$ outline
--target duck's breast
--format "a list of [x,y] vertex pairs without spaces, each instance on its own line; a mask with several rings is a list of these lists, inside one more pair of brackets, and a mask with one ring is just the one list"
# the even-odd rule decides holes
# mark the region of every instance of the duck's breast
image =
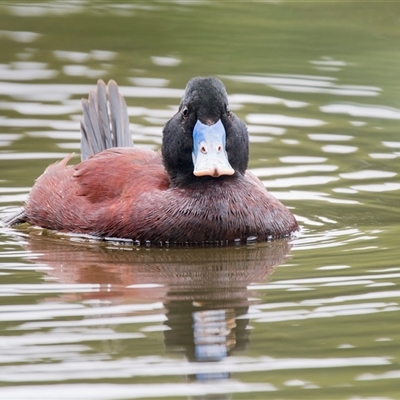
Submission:
[[232,241],[253,236],[262,241],[274,238],[282,238],[297,230],[298,226],[293,214],[273,196],[269,194],[257,179],[239,176],[226,179],[208,179],[205,183],[184,188],[169,188],[165,190],[154,190],[150,192],[142,192],[131,212],[132,223],[125,226],[118,232],[119,236],[130,237],[140,240],[149,240],[155,242],[167,240],[171,242],[186,243],[184,242],[197,243],[215,241]]

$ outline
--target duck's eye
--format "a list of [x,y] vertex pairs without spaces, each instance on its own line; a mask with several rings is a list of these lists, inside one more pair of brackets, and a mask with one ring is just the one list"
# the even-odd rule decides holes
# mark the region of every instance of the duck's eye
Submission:
[[229,105],[226,105],[226,112],[229,118],[231,115],[231,111]]
[[188,108],[185,106],[182,111],[182,116],[185,118],[188,116],[189,112]]

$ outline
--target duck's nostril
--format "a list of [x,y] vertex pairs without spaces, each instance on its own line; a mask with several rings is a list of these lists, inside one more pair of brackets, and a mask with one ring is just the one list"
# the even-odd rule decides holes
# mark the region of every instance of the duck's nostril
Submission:
[[204,154],[208,153],[207,152],[207,150],[206,146],[203,145],[200,147],[200,151]]
[[217,151],[219,154],[222,150],[222,147],[223,146],[219,145],[217,147]]

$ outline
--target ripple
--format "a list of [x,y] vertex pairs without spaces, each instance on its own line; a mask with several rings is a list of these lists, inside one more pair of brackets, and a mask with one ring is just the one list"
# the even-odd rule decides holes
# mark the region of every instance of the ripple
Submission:
[[[112,317],[90,318],[81,320],[67,321],[44,321],[36,323],[32,322],[23,324],[17,328],[22,330],[44,328],[66,328],[68,329],[80,327],[93,327],[107,325],[124,325],[163,322],[167,320],[167,317],[163,314],[151,314],[147,315],[132,316],[118,317]],[[75,316],[76,314],[71,313],[70,316]],[[57,316],[63,316],[61,313],[61,315],[57,314]],[[92,315],[96,315],[94,312]]]
[[143,338],[145,335],[141,333],[132,332],[126,333],[118,333],[110,329],[105,329],[101,330],[97,329],[87,330],[80,333],[75,333],[70,331],[66,332],[51,332],[51,334],[45,333],[35,333],[18,336],[2,337],[1,347],[31,346],[34,345],[56,345],[66,343],[77,343],[100,340],[119,340]]
[[357,190],[352,189],[348,188],[333,188],[332,190],[337,193],[353,194],[358,192],[357,191]]
[[268,188],[273,187],[290,187],[305,186],[324,185],[330,182],[339,180],[339,178],[330,176],[312,176],[306,177],[302,176],[304,177],[283,178],[278,179],[274,180],[267,180],[269,181],[264,180],[262,181],[264,185]]
[[[274,190],[273,195],[279,199],[284,200],[303,200],[322,201],[339,204],[360,204],[359,202],[354,200],[333,198],[329,194],[322,192],[305,191],[295,190],[290,190],[290,192],[278,192]],[[303,217],[297,216],[297,218],[304,218],[301,220],[305,221],[309,221]]]
[[311,127],[320,126],[326,124],[324,121],[316,119],[293,117],[283,115],[273,114],[247,114],[246,119],[249,123],[256,124],[264,124],[277,125],[290,126],[307,127]]
[[168,79],[160,78],[153,78],[137,77],[129,78],[129,79],[134,85],[141,86],[163,87],[167,86],[169,82],[169,80]]
[[303,156],[283,156],[285,157],[280,157],[279,160],[284,163],[320,163],[325,161],[328,159],[325,157]]
[[315,134],[308,134],[308,136],[311,140],[320,141],[330,141],[328,142],[337,141],[346,141],[351,140],[355,137],[349,135],[333,134],[317,133],[313,133]]
[[44,79],[51,79],[57,76],[58,72],[54,70],[42,70],[40,69],[36,70],[32,69],[28,70],[14,70],[11,69],[7,70],[0,70],[0,80],[21,81],[41,80]]
[[73,13],[83,12],[84,8],[80,6],[76,3],[65,3],[58,1],[53,3],[41,4],[38,3],[30,5],[28,4],[17,5],[8,5],[4,8],[13,15],[23,17],[38,17],[47,15],[51,14],[56,15],[63,15]]
[[326,59],[322,60],[316,60],[310,61],[311,64],[319,66],[325,66],[342,67],[350,65],[350,64],[344,61],[338,60],[329,59]]
[[376,105],[372,106],[352,104],[330,104],[332,105],[321,106],[320,109],[322,112],[329,113],[334,113],[347,114],[352,116],[361,117],[372,118],[391,119],[396,120],[400,119],[400,110],[394,108]]
[[13,68],[23,70],[44,70],[47,68],[48,64],[43,62],[25,61],[20,61],[16,62],[13,62],[9,65]]
[[397,156],[396,154],[388,153],[369,153],[368,156],[374,159],[392,159],[397,158]]
[[0,193],[11,193],[26,192],[30,191],[31,188],[29,187],[4,187],[0,188]]
[[355,379],[359,381],[367,380],[368,381],[374,380],[391,379],[400,379],[400,370],[397,370],[393,371],[389,371],[379,374],[368,373],[362,374],[356,377]]
[[400,184],[398,183],[382,183],[378,184],[373,184],[359,185],[351,186],[351,188],[358,191],[375,192],[382,192],[399,190],[400,188]]
[[32,137],[42,137],[54,139],[75,140],[80,140],[81,138],[81,133],[77,131],[75,131],[77,132],[65,130],[67,131],[63,131],[59,130],[61,131],[39,131],[27,132],[28,135]]
[[251,143],[266,143],[272,141],[273,139],[269,137],[261,136],[249,135],[250,144]]
[[104,73],[106,71],[102,70],[95,70],[83,65],[63,65],[62,70],[65,75],[72,76],[84,76],[89,78],[93,78],[93,79],[101,77]]
[[81,344],[62,344],[58,345],[50,345],[44,346],[38,345],[14,347],[12,348],[3,347],[0,357],[0,364],[11,363],[19,363],[26,362],[37,363],[41,361],[44,357],[62,361],[74,359],[77,359],[81,353],[90,350],[88,346]]
[[37,99],[41,99],[45,96],[53,101],[59,100],[60,102],[73,95],[85,95],[94,89],[94,85],[80,85],[46,84],[31,83],[27,84],[18,83],[0,82],[0,94],[6,96],[11,96],[18,99],[29,99],[33,100]]
[[354,152],[358,150],[358,148],[354,146],[336,145],[327,145],[322,147],[322,151],[329,153],[347,154],[350,153]]
[[308,103],[297,101],[291,100],[287,100],[275,97],[269,96],[256,95],[244,94],[234,94],[229,96],[229,103],[248,104],[282,104],[290,108],[299,108],[304,107],[308,105]]
[[299,379],[290,379],[292,380],[285,381],[284,384],[285,386],[294,387],[298,387],[305,386],[309,385],[310,382],[301,380]]
[[92,58],[99,61],[109,61],[115,58],[117,54],[117,53],[113,51],[99,50],[91,50],[90,53],[91,58]]
[[8,119],[0,117],[0,126],[21,128],[26,127],[30,128],[35,127],[50,127],[57,130],[64,130],[66,129],[75,130],[79,128],[79,126],[76,121],[60,120],[51,120],[39,119],[17,118],[8,118]]
[[16,31],[0,30],[0,38],[3,37],[10,39],[16,42],[25,43],[30,43],[34,41],[42,35],[34,32],[24,31]]
[[254,168],[249,170],[259,177],[273,176],[280,175],[291,175],[297,173],[301,173],[313,171],[314,172],[329,172],[337,170],[338,167],[334,165],[301,165],[297,166],[284,167],[264,168]]
[[6,203],[4,204],[11,203],[18,203],[25,202],[27,199],[28,194],[31,188],[29,188],[26,193],[18,195],[15,194],[11,195],[1,195],[0,198],[0,203]]
[[296,93],[317,93],[332,94],[346,96],[377,96],[381,90],[380,88],[370,86],[348,85],[338,85],[333,82],[337,80],[336,78],[328,77],[304,75],[268,74],[270,75],[254,76],[242,76],[228,75],[223,77],[233,80],[237,82],[254,83],[267,85],[277,90]]
[[141,384],[68,384],[14,387],[6,387],[0,388],[0,396],[9,400],[18,400],[22,399],[29,400],[54,400],[61,392],[63,395],[63,400],[89,400],[93,399],[93,393],[96,393],[96,400],[138,399],[140,398],[159,397],[161,393],[163,397],[200,396],[206,396],[212,394],[221,394],[244,393],[273,391],[277,389],[273,385],[266,383],[254,383],[248,384],[231,380],[220,380],[210,385],[204,384],[203,382],[179,383],[152,383],[151,385]]
[[380,88],[364,86],[341,85],[337,85],[332,88],[323,89],[319,87],[305,86],[278,85],[271,85],[274,89],[282,91],[302,93],[318,93],[334,95],[349,96],[369,97],[374,96],[378,96],[381,89]]
[[350,266],[346,265],[332,265],[330,266],[324,266],[316,268],[319,270],[338,270],[351,268]]
[[362,171],[358,171],[349,173],[342,173],[338,175],[341,177],[347,179],[357,179],[355,180],[364,179],[369,179],[386,178],[393,177],[397,175],[397,173],[393,172],[384,171],[372,170],[360,170]]
[[[0,369],[2,379],[11,382],[33,382],[54,381],[61,380],[114,378],[148,376],[146,377],[165,376],[176,376],[209,373],[237,373],[261,371],[272,371],[323,368],[340,368],[354,366],[367,366],[390,365],[389,360],[385,357],[363,357],[333,358],[320,359],[316,358],[282,358],[262,357],[253,359],[246,357],[232,357],[224,359],[217,363],[207,362],[188,363],[180,360],[170,360],[159,357],[142,357],[135,359],[127,359],[104,361],[93,361],[67,362],[55,364],[42,364],[38,366],[25,365],[9,367],[5,366]],[[149,388],[154,385],[145,385]],[[235,381],[226,381],[232,383]]]
[[[317,307],[313,310],[302,309],[261,312],[253,314],[249,314],[251,319],[260,323],[268,323],[286,321],[328,318],[332,318],[346,316],[371,314],[389,311],[396,311],[400,310],[400,307],[393,307],[394,303],[363,303],[359,304],[354,304],[335,306],[325,306]],[[296,288],[296,286],[286,285],[287,290],[292,290]],[[285,287],[284,285],[279,285],[280,288]]]
[[67,115],[81,111],[81,106],[80,102],[76,102],[74,105],[50,104],[30,102],[0,102],[0,109],[7,110],[12,110],[24,115]]
[[[28,322],[20,326],[18,329],[29,329],[41,327],[68,326],[77,326],[96,325],[90,321],[101,320],[100,316],[104,315],[106,320],[109,316],[115,314],[122,314],[141,311],[151,311],[163,309],[163,304],[159,302],[156,303],[142,304],[135,304],[111,306],[102,305],[101,307],[85,307],[81,305],[77,305],[64,303],[56,303],[32,305],[28,305],[0,306],[1,319],[4,321],[12,321],[39,320],[42,322]],[[75,321],[52,321],[47,326],[45,320],[63,317],[98,317],[88,319],[87,324],[81,319]],[[156,321],[160,320],[158,316]],[[154,315],[149,316],[154,318]]]
[[287,144],[292,145],[296,145],[300,144],[300,141],[295,139],[281,139],[281,142]]
[[36,153],[0,153],[0,160],[19,160],[40,159],[60,159],[65,157],[70,153],[53,153],[49,152],[43,153],[38,152]]
[[[96,87],[94,85],[52,84],[40,84],[36,83],[24,84],[18,83],[0,82],[0,95],[11,96],[18,99],[35,99],[35,96],[40,99],[43,93],[53,100],[58,100],[62,101],[71,96],[87,96],[88,93]],[[123,96],[128,97],[159,98],[181,98],[184,92],[182,89],[143,87],[119,86],[120,91]]]
[[154,64],[160,66],[173,67],[178,65],[182,62],[181,61],[180,59],[176,57],[166,56],[152,56],[151,59]]
[[357,127],[361,127],[366,125],[367,123],[363,121],[349,121],[350,124]]
[[400,148],[400,142],[387,141],[383,141],[382,143],[384,146],[397,149],[398,148]]
[[0,146],[2,146],[6,147],[10,145],[15,141],[20,139],[24,136],[21,134],[12,134],[0,133]]
[[53,286],[49,285],[32,285],[28,284],[24,285],[13,285],[0,285],[0,297],[15,296],[29,294],[34,294],[45,293],[49,294],[54,293],[73,293],[98,292],[100,287],[98,284],[64,285]]
[[262,134],[282,135],[286,132],[285,128],[269,126],[261,125],[252,125],[248,124],[247,127],[249,133]]
[[61,60],[66,60],[76,62],[84,62],[89,60],[90,56],[90,54],[85,52],[67,51],[63,51],[62,51],[57,50],[52,52],[55,56],[55,57]]

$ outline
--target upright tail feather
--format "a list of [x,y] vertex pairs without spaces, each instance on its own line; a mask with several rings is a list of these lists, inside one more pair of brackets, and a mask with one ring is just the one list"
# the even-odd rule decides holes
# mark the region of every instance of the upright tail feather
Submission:
[[90,91],[88,100],[82,98],[83,115],[81,121],[81,156],[82,162],[93,155],[111,147],[132,147],[133,143],[131,134],[129,130],[129,121],[126,104],[124,98],[119,92],[118,87],[115,81],[110,80],[106,88],[104,81],[99,80],[97,84],[97,90]]

